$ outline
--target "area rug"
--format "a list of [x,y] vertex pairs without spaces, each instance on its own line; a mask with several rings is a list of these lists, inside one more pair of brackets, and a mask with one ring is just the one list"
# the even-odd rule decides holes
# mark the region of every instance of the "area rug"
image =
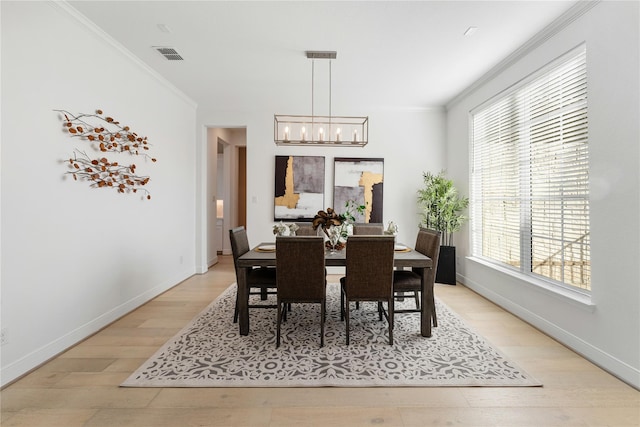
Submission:
[[[470,328],[460,317],[440,301],[436,300],[438,324],[430,338],[421,337],[419,312],[395,315],[394,346],[389,346],[386,320],[379,321],[376,303],[361,303],[360,308],[352,307],[350,345],[345,345],[345,323],[340,320],[340,305],[339,286],[331,283],[327,288],[327,318],[325,326],[325,347],[320,347],[319,304],[294,304],[282,329],[281,346],[276,349],[276,309],[251,309],[250,314],[250,333],[246,336],[239,335],[238,325],[232,322],[237,286],[233,284],[162,347],[121,385],[127,387],[389,387],[410,386],[431,387],[454,386],[541,386],[538,382]],[[396,304],[397,309],[414,302],[410,299]]]

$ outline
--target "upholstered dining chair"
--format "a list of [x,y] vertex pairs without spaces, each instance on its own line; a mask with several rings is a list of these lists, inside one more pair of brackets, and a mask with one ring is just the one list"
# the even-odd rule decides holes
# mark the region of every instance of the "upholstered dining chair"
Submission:
[[276,347],[280,346],[281,329],[282,321],[286,320],[288,306],[293,303],[319,303],[321,308],[320,319],[320,347],[324,346],[324,332],[326,312],[326,284],[324,239],[319,236],[284,236],[276,238],[277,301],[277,322]]
[[[350,344],[350,302],[371,301],[378,303],[379,321],[384,316],[388,322],[389,336],[389,344],[393,345],[394,300],[393,293],[394,236],[355,235],[349,237],[346,247],[346,275],[340,279],[341,285],[341,319],[346,319],[346,345]],[[387,310],[384,309],[383,302],[387,302]]]
[[382,223],[355,223],[353,226],[353,235],[383,235],[384,228]]
[[[396,298],[403,298],[408,294],[414,296],[416,307],[415,309],[398,309],[394,313],[420,312],[421,276],[419,270],[414,269],[410,270],[395,270],[393,274],[393,284],[394,294]],[[425,286],[433,287],[435,281],[441,238],[441,232],[424,228],[420,228],[416,240],[415,250],[432,259],[433,266],[431,269],[427,269],[425,273]],[[437,326],[437,318],[435,310],[435,302],[431,300],[433,310],[431,314],[434,326]]]
[[296,232],[296,236],[317,236],[317,230],[314,230],[312,224],[310,223],[295,223],[297,224],[299,228]]
[[[267,300],[268,294],[276,294],[276,269],[259,267],[251,269],[247,271],[246,279],[249,295],[261,295],[261,300]],[[237,259],[250,250],[247,233],[243,225],[229,230],[229,234],[236,274],[236,279],[238,276]],[[276,308],[276,305],[267,303],[261,304],[248,304],[249,309],[254,308]],[[236,297],[236,301],[234,313],[233,322],[237,324],[238,316],[238,297]]]
[[[384,228],[383,223],[355,223],[353,226],[353,235],[384,235]],[[360,307],[358,300],[356,303],[356,309]]]

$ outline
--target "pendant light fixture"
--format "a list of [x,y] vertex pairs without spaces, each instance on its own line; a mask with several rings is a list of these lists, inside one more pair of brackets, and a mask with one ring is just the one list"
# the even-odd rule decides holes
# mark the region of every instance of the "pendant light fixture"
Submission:
[[[307,51],[306,55],[312,62],[311,116],[299,115],[274,115],[274,142],[279,146],[304,145],[308,146],[319,145],[325,145],[349,147],[357,146],[362,147],[368,143],[368,117],[331,116],[331,61],[337,57],[337,51]],[[315,116],[314,111],[314,91],[315,59],[329,60],[329,116]]]

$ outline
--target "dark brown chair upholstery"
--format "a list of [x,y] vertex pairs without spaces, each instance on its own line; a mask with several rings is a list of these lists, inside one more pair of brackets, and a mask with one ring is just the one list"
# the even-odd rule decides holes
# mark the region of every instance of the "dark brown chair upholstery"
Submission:
[[[349,335],[350,321],[350,302],[369,301],[378,302],[379,319],[382,320],[382,315],[387,319],[389,327],[389,345],[393,344],[394,301],[393,292],[394,236],[387,236],[357,235],[348,237],[346,248],[346,276],[340,279],[341,283],[341,319],[346,318],[346,344],[349,345],[350,339]],[[383,302],[387,302],[387,311],[383,306]]]
[[296,232],[296,236],[317,236],[317,230],[314,230],[312,224],[310,223],[295,223],[297,224],[299,228]]
[[[254,268],[247,271],[247,284],[249,295],[261,295],[261,300],[266,300],[268,294],[276,294],[276,270],[273,268]],[[244,227],[240,226],[229,230],[229,234],[236,273],[236,277],[238,277],[237,259],[250,250],[247,234]],[[276,308],[277,306],[273,304],[268,304],[249,304],[248,308]],[[236,299],[233,322],[237,324],[238,316],[238,299]]]
[[[353,226],[353,235],[384,235],[384,228],[383,223],[355,223]],[[359,302],[356,302],[356,308],[359,308]]]
[[[416,304],[416,309],[408,309],[396,310],[395,313],[419,312],[420,308],[421,274],[416,268],[411,270],[396,270],[393,274],[393,285],[396,298],[403,298],[405,294],[413,294]],[[433,265],[432,269],[427,269],[425,273],[425,286],[433,286],[435,281],[441,238],[441,232],[427,229],[421,228],[418,233],[416,241],[415,250],[431,258]],[[433,310],[431,314],[433,321],[433,325],[437,327],[437,319],[434,301],[432,301]]]
[[357,223],[353,225],[353,235],[383,235],[384,227],[382,223]]
[[326,310],[326,284],[324,246],[324,238],[317,236],[293,236],[289,237],[276,237],[277,301],[278,308],[276,346],[280,347],[281,326],[283,319],[286,320],[286,307],[292,303],[321,303],[320,326],[321,324],[320,347],[324,346],[324,329]]

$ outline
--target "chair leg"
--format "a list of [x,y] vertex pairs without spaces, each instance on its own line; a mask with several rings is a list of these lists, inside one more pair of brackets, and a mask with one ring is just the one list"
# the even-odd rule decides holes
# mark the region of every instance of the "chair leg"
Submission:
[[432,300],[432,314],[431,312],[432,319],[432,323],[434,327],[437,327],[438,325],[436,311],[435,304],[435,300]]
[[321,332],[320,347],[324,347],[324,335],[325,323],[326,307],[326,303],[324,299],[321,304]]
[[276,347],[277,349],[280,345],[281,328],[282,308],[282,304],[279,300],[277,303],[277,324],[276,343]]
[[345,303],[344,290],[341,286],[341,300],[340,305],[341,321],[344,321],[345,319]]
[[238,309],[238,296],[236,296],[235,308],[234,310],[233,323],[237,323],[238,321],[239,310]]
[[346,302],[345,316],[346,322],[346,345],[348,346],[350,343],[350,337],[349,333],[350,325],[349,302],[347,297]]
[[389,338],[389,344],[393,346],[393,340],[394,318],[394,299],[393,297],[389,300],[388,305],[388,316]]
[[262,301],[267,300],[268,296],[268,292],[267,288],[261,288],[261,293],[260,291],[261,299]]
[[420,310],[420,302],[419,293],[416,291],[414,291],[414,297],[417,311],[418,310]]

